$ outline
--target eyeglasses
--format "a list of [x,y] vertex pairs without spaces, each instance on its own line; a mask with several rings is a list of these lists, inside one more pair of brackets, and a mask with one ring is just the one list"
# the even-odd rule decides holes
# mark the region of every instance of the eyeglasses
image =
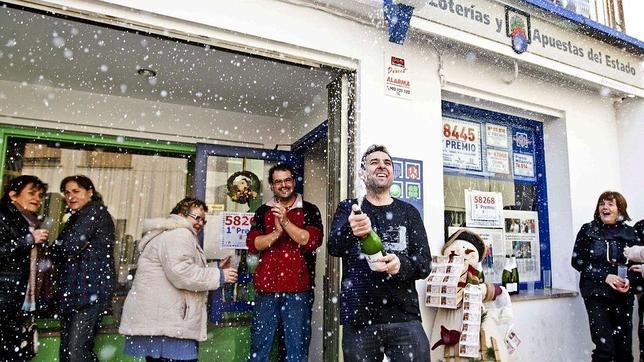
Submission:
[[293,183],[294,179],[291,177],[286,178],[281,180],[273,180],[272,183],[274,185],[285,184],[289,184]]
[[207,220],[203,217],[199,215],[197,215],[193,213],[187,213],[187,217],[188,216],[192,218],[197,222],[199,223],[200,222],[204,225],[208,224],[207,223]]

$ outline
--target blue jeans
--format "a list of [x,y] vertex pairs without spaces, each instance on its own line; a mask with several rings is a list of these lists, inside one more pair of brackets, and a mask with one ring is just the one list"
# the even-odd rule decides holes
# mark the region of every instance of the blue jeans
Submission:
[[430,361],[429,341],[419,320],[407,322],[384,324],[378,324],[357,328],[348,324],[343,325],[343,338],[342,342],[344,361],[382,361],[385,354],[391,362],[406,361]]
[[93,351],[95,337],[98,331],[100,322],[107,306],[107,302],[98,302],[84,306],[73,312],[60,314],[61,325],[60,362],[81,362],[98,361],[96,354]]
[[256,293],[251,330],[251,338],[250,361],[268,361],[278,326],[283,330],[287,355],[286,360],[290,362],[307,361],[311,332],[311,321],[313,297],[313,291],[297,293]]

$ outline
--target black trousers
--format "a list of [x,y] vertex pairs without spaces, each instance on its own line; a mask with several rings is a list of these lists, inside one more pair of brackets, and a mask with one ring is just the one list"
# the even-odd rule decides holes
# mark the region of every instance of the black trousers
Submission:
[[584,301],[588,315],[592,342],[596,345],[592,353],[592,362],[598,362],[602,361],[611,362],[629,362],[633,361],[632,348],[632,334],[633,300],[623,303],[607,302],[588,299],[584,299]]
[[82,362],[99,361],[93,350],[95,338],[99,328],[99,325],[107,305],[107,302],[100,301],[93,304],[81,307],[77,311],[70,313],[61,313],[60,317],[61,323],[61,333],[60,358],[60,362]]
[[638,331],[639,346],[640,354],[640,362],[644,361],[644,326],[643,321],[644,309],[644,305],[641,303],[644,303],[644,294],[640,294],[638,301],[638,314],[639,318]]

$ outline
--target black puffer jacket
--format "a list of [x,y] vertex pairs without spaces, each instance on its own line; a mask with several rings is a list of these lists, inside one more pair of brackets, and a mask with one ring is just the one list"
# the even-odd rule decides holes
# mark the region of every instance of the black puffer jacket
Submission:
[[105,302],[111,299],[115,277],[113,255],[113,250],[115,238],[115,227],[111,216],[107,210],[107,207],[95,201],[91,201],[71,216],[52,245],[51,252],[58,269],[58,273],[56,283],[59,306],[62,313],[68,313],[86,305],[98,302]]
[[[575,243],[571,263],[573,267],[580,272],[580,292],[584,298],[607,301],[626,302],[632,297],[633,288],[627,293],[621,293],[614,290],[605,282],[607,275],[611,274],[618,275],[618,265],[627,262],[622,252],[626,246],[641,245],[640,241],[633,228],[622,222],[612,225],[606,225],[596,220],[583,225],[578,234]],[[638,282],[641,278],[641,274],[628,271],[628,277],[631,283]],[[609,253],[611,258],[616,258],[617,262],[613,263],[608,261]]]
[[28,222],[11,202],[0,202],[0,313],[3,314],[2,319],[15,319],[19,317],[24,300],[30,272],[30,252],[33,246],[33,237],[30,231]]

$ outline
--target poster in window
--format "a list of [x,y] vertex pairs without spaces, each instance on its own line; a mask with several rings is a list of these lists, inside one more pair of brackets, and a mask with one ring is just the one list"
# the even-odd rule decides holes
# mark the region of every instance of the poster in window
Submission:
[[506,151],[487,148],[487,154],[486,163],[488,172],[496,173],[501,174],[509,174],[510,172],[509,153]]
[[224,211],[220,213],[221,221],[220,246],[223,249],[247,249],[246,241],[246,237],[250,230],[251,224],[251,220],[255,213],[233,212]]
[[533,155],[534,153],[534,132],[531,130],[520,128],[513,128],[512,133],[513,150],[515,154],[516,153],[528,154]]
[[477,171],[482,171],[482,163],[481,140],[480,136],[481,130],[480,124],[476,123],[446,118],[443,119],[443,165],[446,167]]
[[490,123],[486,123],[485,127],[486,133],[486,145],[489,146],[501,148],[506,149],[508,148],[508,127]]
[[465,190],[466,225],[469,227],[482,227],[503,228],[502,214],[503,208],[502,194],[497,192],[488,192],[473,190]]
[[515,176],[521,176],[525,177],[534,178],[534,159],[532,155],[516,153],[513,156],[513,167]]
[[482,261],[482,266],[486,282],[501,283],[501,277],[504,266],[504,257],[506,254],[505,248],[504,229],[486,228],[479,228],[449,227],[448,230],[449,235],[451,235],[459,230],[464,229],[475,233],[481,237],[487,247],[486,253]]
[[538,212],[531,211],[504,210],[505,249],[507,255],[514,255],[516,258],[521,282],[536,281],[540,281],[540,248],[538,219]]
[[513,128],[512,131],[513,157],[513,162],[514,176],[534,179],[535,174],[534,169],[534,133],[532,130],[520,128]]

